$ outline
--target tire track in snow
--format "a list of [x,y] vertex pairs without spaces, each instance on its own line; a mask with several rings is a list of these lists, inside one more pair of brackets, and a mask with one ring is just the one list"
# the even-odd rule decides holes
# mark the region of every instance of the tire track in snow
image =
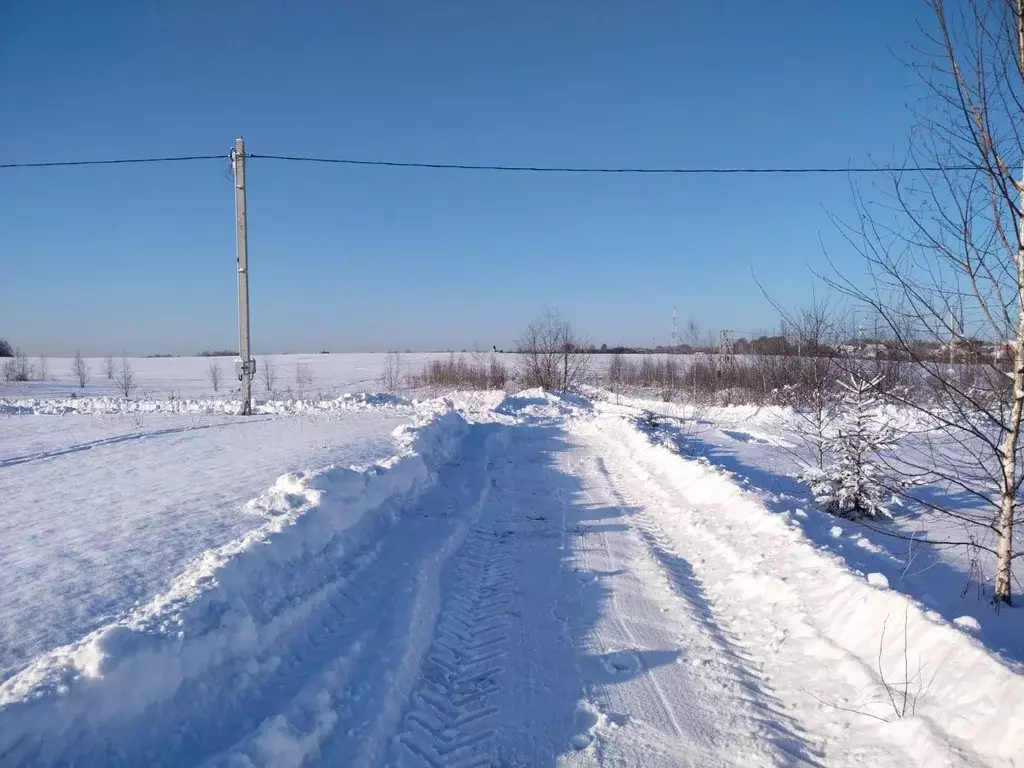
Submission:
[[[751,764],[789,765],[796,761],[802,764],[818,764],[820,753],[806,744],[801,736],[802,727],[782,712],[783,705],[763,675],[756,660],[743,645],[722,626],[701,584],[686,561],[671,549],[671,543],[647,512],[646,505],[650,503],[649,484],[653,478],[643,477],[645,492],[641,494],[617,469],[616,464],[609,464],[602,449],[598,446],[589,460],[609,495],[619,507],[631,512],[624,516],[630,533],[640,543],[649,566],[683,602],[686,628],[681,640],[687,659],[710,683],[710,688],[701,695],[716,699],[716,709],[730,712],[729,729],[757,731],[767,748],[747,757]],[[674,708],[657,684],[655,676],[647,674],[678,733],[679,725]],[[613,557],[606,532],[601,532],[609,557]],[[642,569],[642,563],[633,562],[628,565],[635,570]],[[629,638],[635,636],[618,616]],[[727,761],[725,752],[718,758]]]
[[[498,435],[490,434],[483,441],[483,457],[479,473],[480,488],[470,508],[463,511],[463,519],[452,536],[447,539],[438,555],[431,559],[428,567],[418,573],[415,606],[408,639],[397,670],[386,675],[390,683],[386,703],[371,730],[361,733],[358,754],[351,764],[361,766],[377,765],[386,748],[386,741],[396,728],[411,692],[419,677],[432,637],[436,637],[442,598],[440,583],[443,568],[453,556],[464,551],[469,529],[479,517],[489,497],[492,485],[490,470],[492,463],[492,447]],[[467,488],[461,496],[470,495]],[[335,762],[327,758],[326,763]]]
[[453,590],[442,613],[433,645],[427,659],[420,687],[413,695],[411,711],[406,715],[406,728],[399,738],[409,752],[400,762],[407,765],[426,764],[432,767],[486,765],[492,763],[495,731],[492,718],[501,710],[491,704],[492,697],[500,692],[509,617],[507,606],[512,601],[511,554],[504,534],[490,527],[481,527],[472,532],[461,555]]
[[588,745],[590,723],[577,710],[582,696],[578,634],[596,615],[596,592],[584,594],[569,549],[575,479],[564,475],[556,458],[566,449],[561,428],[544,422],[526,422],[511,428],[504,456],[496,458],[493,491],[463,550],[452,560],[437,632],[386,765],[428,768],[443,766],[555,766],[562,755],[575,753],[578,738]]
[[[426,532],[411,531],[410,543],[433,551],[411,577],[405,590],[412,594],[408,618],[399,631],[379,642],[360,675],[362,679],[343,692],[348,701],[340,710],[347,729],[334,731],[319,750],[320,762],[327,765],[375,766],[379,764],[421,671],[432,640],[436,636],[441,604],[441,575],[451,558],[464,551],[470,530],[486,504],[492,487],[490,476],[493,446],[502,442],[503,433],[484,428],[475,438],[467,438],[467,446],[476,446],[477,455],[467,449],[462,466],[469,465],[470,471],[456,467],[440,483],[454,490],[448,494],[446,517],[455,516],[459,521],[439,545],[432,545]],[[387,595],[375,594],[371,601],[378,611]],[[412,512],[427,522],[440,522],[433,514]],[[391,595],[401,591],[401,580]],[[352,725],[361,721],[361,728],[353,729]],[[372,709],[370,716],[366,717],[366,709]]]
[[502,710],[492,702],[504,690],[503,676],[514,582],[513,535],[493,509],[486,509],[491,490],[498,480],[489,474],[484,480],[484,490],[476,509],[475,520],[456,559],[453,577],[447,588],[434,636],[420,673],[419,681],[410,698],[402,730],[395,736],[392,764],[438,768],[442,766],[482,766],[494,764],[496,727],[493,720]]
[[[640,654],[634,650],[632,655],[636,663],[643,672],[643,677],[648,683],[655,694],[664,712],[671,723],[676,736],[681,739],[685,737],[674,708],[670,703],[661,687]],[[633,648],[640,649],[641,647],[636,636],[630,629],[623,616],[623,612],[619,605],[616,593],[613,589],[609,597],[612,607],[614,616],[624,635],[628,638]],[[600,534],[612,571],[616,571],[620,568],[619,563],[613,552],[607,530],[602,530]],[[603,461],[598,456],[596,463],[600,472],[608,477]],[[619,501],[622,508],[626,507],[613,485],[610,485],[611,492]]]
[[687,604],[687,611],[726,658],[735,663],[734,671],[749,685],[758,691],[767,685],[758,669],[750,670],[745,665],[758,665],[756,661],[739,638],[725,630],[716,618],[714,606],[706,595],[702,584],[687,561],[676,552],[667,536],[642,505],[628,502],[622,490],[627,484],[619,473],[610,471],[604,458],[599,456],[596,460],[598,469],[609,481],[612,493],[624,506],[629,505],[637,511],[630,519],[631,527],[643,543],[665,579]]
[[710,673],[716,673],[725,664],[728,674],[740,689],[746,691],[755,716],[755,726],[763,735],[765,741],[772,744],[783,754],[804,764],[819,764],[826,756],[825,744],[792,713],[774,687],[762,659],[724,623],[690,562],[682,556],[671,539],[654,519],[648,507],[652,502],[679,515],[698,514],[678,501],[672,490],[620,446],[595,429],[590,429],[584,437],[599,453],[615,460],[602,463],[611,483],[633,497],[647,500],[636,505],[637,513],[632,519],[633,530],[643,542],[673,591],[687,603],[689,612],[718,652],[702,661]]
[[[0,468],[10,467],[33,462],[48,460],[107,446],[116,445],[127,442],[151,439],[180,433],[233,426],[243,422],[225,422],[214,424],[202,424],[153,430],[145,432],[136,432],[113,436],[76,444],[63,448],[0,459]],[[257,423],[270,419],[258,417],[245,423]]]
[[467,436],[460,452],[440,471],[436,484],[408,507],[400,496],[365,518],[365,527],[324,543],[324,549],[273,575],[264,594],[246,604],[212,600],[210,625],[238,624],[251,639],[253,653],[229,652],[204,675],[183,680],[169,697],[132,717],[94,729],[83,723],[58,739],[16,744],[13,752],[0,758],[1,764],[73,764],[77,766],[146,765],[197,765],[296,766],[315,757],[329,743],[338,757],[323,764],[352,765],[361,760],[375,766],[416,678],[422,655],[433,636],[439,603],[438,577],[449,556],[461,547],[476,509],[487,499],[486,475],[490,430],[483,428]]

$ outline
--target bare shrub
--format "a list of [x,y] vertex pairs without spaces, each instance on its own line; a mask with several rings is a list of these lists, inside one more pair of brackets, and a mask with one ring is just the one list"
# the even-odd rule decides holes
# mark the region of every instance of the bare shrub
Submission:
[[267,393],[271,395],[274,391],[277,378],[277,373],[276,368],[272,360],[269,356],[264,356],[259,369],[261,380]]
[[104,357],[103,371],[107,379],[112,381],[116,374],[117,370],[113,356],[108,354]]
[[506,366],[496,355],[492,354],[489,359],[488,364],[488,376],[489,380],[488,389],[505,389],[510,377]]
[[630,368],[630,361],[621,353],[618,352],[613,354],[608,366],[608,387],[616,396],[616,402],[618,402],[619,397],[630,384],[632,378]]
[[397,351],[389,351],[386,356],[384,362],[381,377],[381,386],[384,391],[389,392],[395,392],[400,388],[402,377],[402,367],[400,355]]
[[122,356],[121,363],[115,380],[118,390],[126,399],[130,399],[131,395],[134,390],[136,385],[134,372],[130,363],[126,356]]
[[[918,701],[925,687],[923,668],[919,662],[916,674],[911,676],[909,653],[909,598],[907,598],[904,614],[902,662],[903,666],[902,673],[891,683],[886,676],[883,665],[886,626],[888,622],[888,613],[883,623],[877,660],[877,667],[881,683],[886,692],[895,718],[913,717],[916,713]],[[914,689],[910,689],[913,683]]]
[[420,373],[411,377],[411,384],[416,387],[435,387],[455,389],[470,389],[474,390],[505,389],[509,379],[507,367],[494,354],[486,361],[481,360],[473,361],[461,356],[456,357],[453,352],[448,359],[428,361]]
[[550,390],[571,392],[578,389],[585,382],[590,366],[590,357],[587,351],[588,345],[582,338],[576,335],[570,323],[556,310],[547,308],[541,316],[530,323],[518,345],[518,376],[526,387],[539,387]]
[[76,349],[75,355],[72,362],[72,373],[76,378],[80,388],[84,388],[87,384],[90,376],[90,366],[86,363],[79,350]]
[[45,355],[41,354],[38,359],[35,371],[35,376],[37,380],[42,381],[48,380],[50,376],[48,361]]
[[314,378],[311,369],[307,363],[301,363],[297,362],[295,373],[296,388],[299,398],[303,398],[306,390],[312,385]]
[[8,382],[27,382],[31,380],[35,377],[35,369],[28,360],[27,355],[19,348],[14,351],[14,355],[6,361],[3,371],[4,379]]
[[876,667],[880,683],[892,712],[891,716],[883,716],[865,709],[843,706],[822,699],[809,691],[802,689],[806,693],[824,705],[838,710],[866,716],[882,722],[888,722],[914,716],[920,699],[934,680],[934,673],[929,680],[925,680],[924,665],[919,654],[917,661],[917,670],[912,672],[909,643],[909,597],[904,612],[902,654],[896,660],[903,668],[897,672],[895,681],[886,676],[884,660],[886,646],[885,638],[889,615],[883,620],[877,657]]
[[218,392],[221,379],[221,370],[217,359],[212,359],[207,367],[207,375],[214,392]]

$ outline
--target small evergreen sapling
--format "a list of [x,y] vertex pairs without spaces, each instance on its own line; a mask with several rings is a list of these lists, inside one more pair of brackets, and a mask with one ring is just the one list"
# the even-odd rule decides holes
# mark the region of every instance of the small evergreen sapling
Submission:
[[889,506],[900,503],[895,493],[905,484],[886,471],[880,460],[881,453],[897,444],[897,431],[882,415],[876,395],[881,376],[870,381],[852,377],[849,382],[839,381],[843,391],[841,411],[832,433],[827,437],[825,447],[826,459],[822,467],[806,467],[801,479],[809,485],[816,501],[832,514],[848,518],[890,516]]

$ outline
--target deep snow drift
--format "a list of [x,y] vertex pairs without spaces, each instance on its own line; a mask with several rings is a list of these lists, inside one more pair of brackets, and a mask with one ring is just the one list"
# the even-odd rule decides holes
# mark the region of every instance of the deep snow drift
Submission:
[[[0,764],[299,766],[304,765],[719,765],[1014,766],[1024,757],[1024,677],[1013,665],[1022,645],[995,647],[1019,621],[1018,610],[949,612],[949,601],[924,589],[938,565],[902,578],[888,550],[839,521],[819,537],[827,517],[765,481],[778,436],[771,421],[704,422],[699,438],[683,419],[645,425],[636,416],[651,404],[614,405],[530,391],[511,396],[459,393],[438,401],[331,416],[323,412],[270,419],[285,436],[299,423],[314,437],[284,444],[266,466],[293,452],[304,467],[271,480],[252,474],[226,497],[252,523],[211,544],[133,606],[122,603],[0,684]],[[67,457],[115,448],[157,466],[161,434],[147,440],[87,441],[68,454],[40,420],[58,418],[72,425],[91,416],[9,416],[23,431],[22,448],[0,471],[13,479]],[[400,411],[412,423],[396,430],[397,456],[355,469],[334,440],[352,439],[347,420],[358,417],[387,430]],[[181,447],[168,462],[204,464],[217,456]],[[147,525],[130,524],[114,551],[124,551]],[[131,473],[107,484],[137,494]],[[237,503],[239,490],[250,483],[248,503]],[[746,452],[726,453],[730,440]]]

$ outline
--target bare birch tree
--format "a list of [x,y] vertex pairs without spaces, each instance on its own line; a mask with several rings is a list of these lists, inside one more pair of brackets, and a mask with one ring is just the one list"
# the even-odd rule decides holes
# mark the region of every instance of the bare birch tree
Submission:
[[129,399],[136,386],[135,378],[133,369],[126,355],[122,355],[121,364],[115,380],[118,390],[127,399]]
[[[966,510],[918,493],[916,501],[928,509],[952,517],[970,530],[964,541],[942,540],[934,543],[978,546],[995,556],[993,599],[997,605],[1011,602],[1012,562],[1023,553],[1014,553],[1014,526],[1021,523],[1021,508],[1017,498],[1022,483],[1021,426],[1024,409],[1024,244],[1021,167],[1024,156],[1024,0],[925,0],[936,22],[924,62],[915,66],[928,97],[912,139],[908,165],[942,168],[938,173],[893,173],[891,207],[868,205],[857,193],[858,220],[839,226],[867,263],[873,282],[867,290],[841,275],[829,281],[870,308],[888,327],[901,356],[912,362],[916,372],[934,394],[934,402],[909,394],[901,402],[924,412],[938,430],[919,462],[907,461],[908,468],[972,498],[976,509]],[[983,339],[1006,352],[971,366],[957,363],[956,350],[970,339]],[[940,343],[948,350],[951,363],[936,360],[931,353]]]
[[303,398],[306,391],[312,385],[314,378],[310,366],[306,363],[300,363],[296,362],[296,373],[295,377],[297,390],[299,398]]
[[264,356],[259,370],[261,379],[268,394],[272,394],[274,390],[277,377],[276,368],[272,360],[269,356]]
[[761,288],[764,295],[780,313],[787,330],[783,337],[786,344],[795,346],[798,354],[769,355],[758,357],[758,363],[767,370],[761,375],[771,380],[765,386],[765,391],[772,385],[777,391],[777,401],[792,407],[789,429],[803,446],[805,455],[797,457],[820,470],[824,468],[827,445],[840,410],[840,395],[837,389],[841,373],[850,368],[841,357],[839,349],[845,330],[842,309],[835,305],[831,296],[818,296],[806,307],[790,312]]
[[616,396],[616,403],[618,403],[622,392],[628,379],[627,363],[623,354],[617,352],[612,355],[608,365],[607,377],[609,388]]
[[75,355],[72,362],[72,373],[77,378],[80,388],[84,388],[88,382],[90,371],[90,366],[86,363],[79,350],[76,349]]
[[214,392],[218,392],[221,378],[221,370],[217,360],[213,358],[208,365],[207,370],[207,375]]
[[402,374],[402,365],[400,356],[397,351],[389,351],[384,360],[381,377],[381,385],[385,392],[394,392],[398,390],[401,384]]
[[104,359],[104,366],[103,370],[105,375],[108,380],[113,380],[117,370],[113,356],[108,354]]

